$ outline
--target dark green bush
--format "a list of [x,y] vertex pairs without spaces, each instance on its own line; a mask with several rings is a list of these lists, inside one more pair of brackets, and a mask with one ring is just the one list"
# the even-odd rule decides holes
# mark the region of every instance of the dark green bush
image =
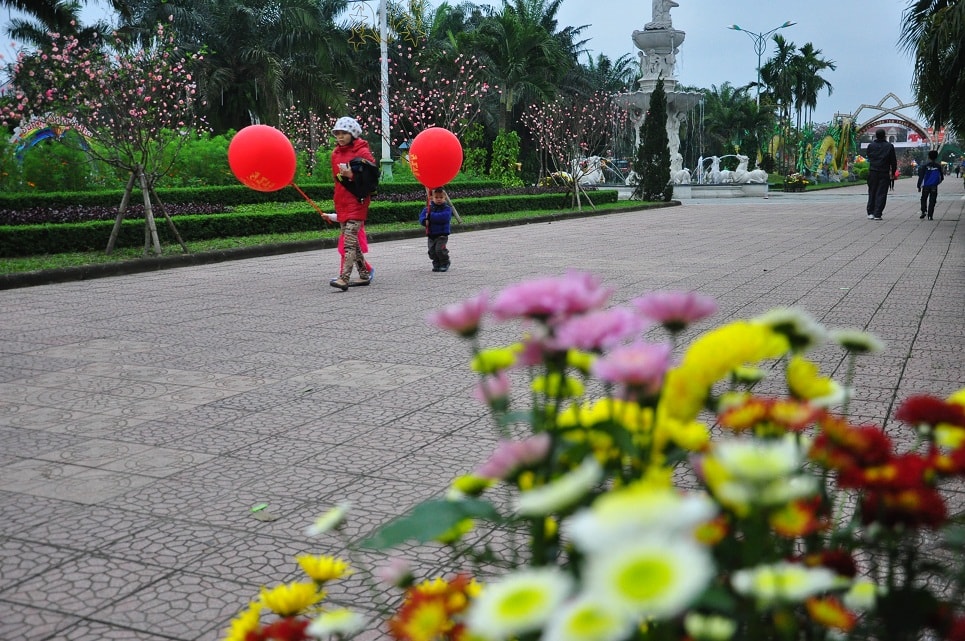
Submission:
[[[184,240],[194,240],[316,230],[326,227],[317,212],[306,203],[303,209],[269,213],[238,213],[195,215],[182,215],[175,218],[177,229]],[[0,226],[0,256],[25,256],[77,251],[96,251],[105,249],[114,221],[91,221],[82,223]],[[548,210],[569,208],[569,198],[557,193],[527,196],[516,195],[487,198],[460,198],[456,206],[461,215],[483,215],[525,210]],[[422,202],[404,202],[372,202],[369,219],[370,224],[394,222],[412,222],[415,227]],[[124,220],[116,247],[141,247],[144,240],[144,220]],[[591,191],[594,204],[615,203],[619,194],[615,191]],[[162,244],[175,242],[164,220],[158,219],[157,228]]]

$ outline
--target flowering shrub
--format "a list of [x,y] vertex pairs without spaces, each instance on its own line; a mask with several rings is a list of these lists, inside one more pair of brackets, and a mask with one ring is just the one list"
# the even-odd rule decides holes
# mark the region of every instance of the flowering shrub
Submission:
[[787,187],[803,189],[812,183],[800,173],[794,173],[786,177],[784,183],[785,187]]
[[[445,498],[422,503],[360,543],[363,547],[386,549],[408,542],[442,542],[458,561],[453,577],[414,584],[403,566],[385,571],[386,581],[407,588],[401,607],[389,616],[388,631],[398,641],[447,639],[578,641],[617,641],[625,639],[965,639],[965,534],[960,517],[951,520],[943,489],[965,476],[965,389],[946,400],[922,395],[907,399],[896,412],[915,442],[904,448],[877,426],[852,424],[847,417],[850,379],[840,384],[823,375],[807,354],[829,340],[843,348],[851,372],[856,358],[884,348],[874,336],[855,330],[828,331],[799,309],[779,309],[753,319],[733,321],[699,335],[687,346],[677,346],[682,331],[716,312],[715,301],[694,293],[661,292],[607,308],[612,292],[588,274],[574,273],[516,284],[491,297],[485,293],[432,314],[430,322],[465,339],[472,349],[471,368],[481,376],[475,396],[488,404],[503,440],[473,473],[454,479]],[[230,640],[327,636],[334,630],[309,621],[316,600],[303,595],[298,609],[271,607],[266,591],[259,602],[304,631],[304,636],[268,637],[251,608],[234,621]],[[518,343],[493,348],[482,345],[482,329],[488,320],[520,322],[524,333]],[[310,531],[318,535],[337,526],[350,510],[344,504],[319,518]],[[492,542],[484,523],[517,538],[518,546]],[[651,342],[643,337],[666,331],[667,341]],[[516,398],[530,399],[526,409],[514,408]]]

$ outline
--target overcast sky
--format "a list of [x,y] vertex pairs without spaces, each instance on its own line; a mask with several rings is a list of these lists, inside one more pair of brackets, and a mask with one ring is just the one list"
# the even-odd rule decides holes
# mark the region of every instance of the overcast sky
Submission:
[[[709,88],[727,81],[738,87],[756,80],[757,58],[752,40],[748,35],[726,28],[734,23],[751,32],[764,33],[788,20],[798,23],[779,32],[798,47],[809,41],[822,51],[825,58],[835,62],[837,69],[822,74],[834,86],[831,97],[825,91],[820,95],[814,118],[817,122],[830,121],[837,112],[854,113],[861,104],[876,104],[891,91],[903,102],[911,102],[912,59],[897,46],[902,14],[909,0],[810,0],[806,2],[779,0],[676,0],[679,6],[670,11],[674,27],[687,33],[677,58],[677,77],[682,84]],[[558,15],[560,27],[587,25],[583,33],[593,54],[603,53],[614,60],[625,53],[637,60],[637,52],[630,35],[651,20],[652,5],[649,0],[563,0]],[[103,15],[96,10],[104,3],[92,0],[84,12],[84,18],[91,21]],[[1,37],[0,53],[10,55],[9,39]],[[773,51],[772,42],[761,59],[766,60]],[[1,12],[0,23],[7,24],[8,12]],[[862,119],[873,114],[866,110],[858,116]],[[499,0],[484,3],[499,6]]]

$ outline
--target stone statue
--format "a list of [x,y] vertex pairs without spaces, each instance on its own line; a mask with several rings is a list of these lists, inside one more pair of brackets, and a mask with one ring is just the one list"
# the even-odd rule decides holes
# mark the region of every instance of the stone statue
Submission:
[[652,21],[644,26],[645,29],[661,29],[672,28],[672,19],[670,13],[671,8],[679,6],[680,5],[672,0],[653,0],[652,5]]

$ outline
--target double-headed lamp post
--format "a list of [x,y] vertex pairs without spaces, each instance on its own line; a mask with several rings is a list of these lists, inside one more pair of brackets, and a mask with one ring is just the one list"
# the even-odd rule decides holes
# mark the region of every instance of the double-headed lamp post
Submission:
[[757,55],[757,93],[756,98],[758,107],[760,102],[761,66],[761,57],[767,46],[767,38],[772,34],[781,29],[795,25],[796,23],[791,21],[787,21],[782,24],[766,32],[760,33],[752,32],[742,28],[735,24],[728,27],[728,29],[742,32],[749,36],[753,42],[755,51]]

